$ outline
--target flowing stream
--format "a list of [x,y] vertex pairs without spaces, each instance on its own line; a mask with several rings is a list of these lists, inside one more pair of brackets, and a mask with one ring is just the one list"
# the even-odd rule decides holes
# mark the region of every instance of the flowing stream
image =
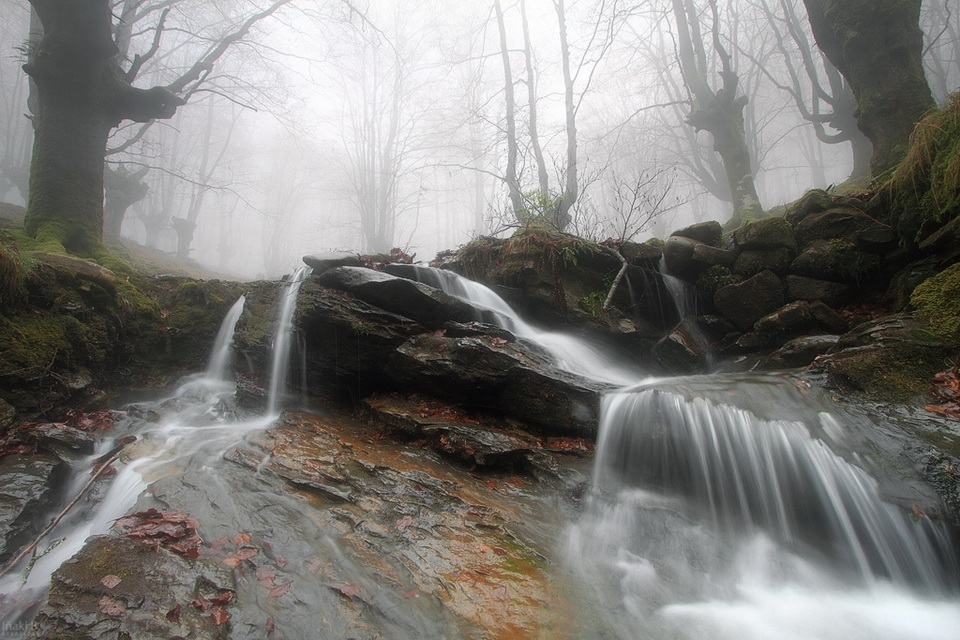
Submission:
[[[720,375],[656,380],[571,337],[535,330],[488,288],[445,272],[418,269],[418,278],[486,309],[481,320],[494,322],[547,351],[568,371],[621,386],[604,400],[592,480],[578,517],[562,526],[560,515],[536,517],[525,525],[553,530],[552,582],[571,621],[562,632],[517,637],[660,639],[960,639],[957,560],[949,529],[910,507],[923,490],[897,479],[903,446],[892,418],[882,422],[863,410],[837,403],[791,375]],[[42,543],[36,558],[0,580],[5,630],[32,616],[56,568],[79,550],[88,536],[107,531],[116,518],[145,506],[185,508],[215,533],[252,532],[263,553],[296,588],[296,598],[271,598],[253,582],[240,582],[231,620],[232,638],[264,638],[264,619],[277,620],[288,638],[330,637],[433,638],[476,637],[453,623],[443,597],[411,597],[405,588],[384,586],[384,569],[372,565],[390,560],[348,553],[336,529],[285,490],[280,478],[256,471],[267,459],[236,465],[223,457],[276,422],[282,402],[297,292],[307,271],[293,274],[280,295],[267,415],[249,417],[234,406],[234,385],[227,381],[233,330],[244,309],[242,297],[226,316],[206,373],[187,379],[172,397],[128,406],[116,433],[138,435],[100,499],[79,504]],[[344,603],[344,580],[363,590],[365,609]],[[85,483],[87,465],[101,452],[79,462],[71,496]],[[892,493],[874,478],[894,479]],[[424,455],[415,451],[397,451],[395,457]]]

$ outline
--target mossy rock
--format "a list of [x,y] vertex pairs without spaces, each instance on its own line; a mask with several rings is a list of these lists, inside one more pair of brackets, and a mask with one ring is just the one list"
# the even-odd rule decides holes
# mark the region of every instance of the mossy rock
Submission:
[[918,316],[927,321],[931,331],[943,339],[956,343],[960,342],[960,263],[951,266],[917,286],[910,298],[911,305],[916,309]]

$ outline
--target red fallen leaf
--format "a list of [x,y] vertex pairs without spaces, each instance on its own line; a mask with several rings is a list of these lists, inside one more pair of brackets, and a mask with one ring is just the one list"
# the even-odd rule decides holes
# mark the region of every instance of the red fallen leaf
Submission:
[[338,590],[346,597],[355,597],[361,593],[361,589],[354,585],[346,584]]
[[218,550],[224,547],[228,541],[228,537],[224,535],[219,537],[211,542],[210,548],[214,550]]
[[520,477],[516,476],[511,476],[507,481],[510,485],[518,488],[523,486],[524,482]]
[[273,587],[268,593],[268,598],[278,598],[282,596],[288,592],[292,584],[292,582],[287,583]]
[[411,525],[415,521],[410,515],[406,515],[396,521],[396,528],[401,531]]
[[250,541],[251,538],[249,534],[243,533],[239,533],[234,535],[232,540],[235,545],[239,546],[246,543]]
[[203,596],[199,596],[193,600],[193,606],[201,611],[206,612],[210,606],[208,601]]
[[105,596],[98,600],[98,610],[105,615],[110,616],[121,616],[125,611],[125,607],[109,597]]
[[221,606],[218,605],[211,608],[210,613],[214,624],[218,626],[228,621],[230,617],[229,613]]
[[408,599],[416,597],[419,597],[420,589],[415,587],[403,593],[403,598]]
[[508,552],[504,549],[499,547],[493,547],[492,550],[496,555],[503,556],[507,556]]
[[175,624],[179,624],[182,607],[178,602],[171,610],[166,613],[166,619],[171,622]]
[[912,506],[912,512],[917,518],[924,519],[928,517],[925,511],[918,505],[914,503]]
[[112,589],[118,585],[121,581],[120,577],[110,574],[112,575],[107,575],[100,579],[100,583],[108,589]]
[[210,604],[219,605],[224,605],[228,603],[232,600],[233,596],[233,592],[228,590],[221,594],[209,600]]
[[256,576],[257,580],[262,581],[267,579],[272,580],[276,577],[276,572],[274,568],[264,565],[257,567],[256,572]]
[[239,566],[240,560],[235,557],[228,557],[223,560],[222,563],[228,566],[235,567]]
[[502,346],[508,344],[508,340],[502,338],[496,337],[491,338],[491,343],[496,346]]
[[258,549],[255,547],[246,546],[241,548],[234,554],[237,559],[242,560],[246,560],[251,558],[258,553]]
[[487,487],[491,489],[496,490],[497,486],[496,483],[492,480],[487,480],[486,483]]
[[288,562],[285,558],[281,556],[277,556],[275,560],[277,564],[282,566],[287,564]]
[[273,618],[268,618],[265,627],[268,638],[273,636],[276,631],[276,626]]

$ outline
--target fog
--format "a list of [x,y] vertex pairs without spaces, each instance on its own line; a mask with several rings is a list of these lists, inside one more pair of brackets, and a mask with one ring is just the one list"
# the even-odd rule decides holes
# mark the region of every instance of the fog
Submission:
[[[143,125],[125,122],[114,132],[106,161],[109,170],[139,177],[147,194],[126,209],[120,234],[130,241],[189,258],[214,272],[241,278],[275,277],[291,270],[304,254],[330,250],[376,252],[398,247],[424,261],[482,234],[509,234],[516,225],[504,179],[507,161],[504,67],[493,1],[405,0],[358,2],[293,2],[257,23],[216,61],[172,119]],[[667,0],[630,4],[609,0],[566,0],[565,6],[576,120],[578,195],[567,231],[595,239],[662,237],[683,224],[710,219],[726,221],[733,211],[710,134],[686,124],[691,97],[679,70],[676,27]],[[813,43],[800,0],[719,0],[715,24],[707,2],[696,1],[703,33],[715,33],[739,78],[738,90],[745,98],[744,125],[759,202],[766,211],[798,198],[807,189],[844,183],[853,168],[851,143],[825,144],[797,103],[798,98],[815,113],[830,106],[814,100],[814,78],[827,87],[829,74]],[[136,86],[167,85],[268,2],[178,0],[162,3],[115,1],[115,16],[131,15],[124,69],[144,58]],[[27,79],[20,67],[29,48],[30,15],[27,1],[0,0],[0,124],[3,128],[1,200],[24,205],[31,138]],[[568,137],[558,16],[553,0],[526,0],[535,114],[552,197],[564,191]],[[520,1],[503,0],[502,8],[516,103],[517,181],[526,198],[539,190]],[[960,22],[954,0],[924,2],[922,19],[928,79],[939,102],[960,84]],[[791,6],[799,17],[814,69],[803,67],[800,40],[789,32],[784,11]],[[717,82],[720,61],[706,36],[707,80]],[[632,186],[633,206],[623,207],[623,185]],[[821,138],[838,133],[826,123]],[[186,241],[177,226],[194,231]]]

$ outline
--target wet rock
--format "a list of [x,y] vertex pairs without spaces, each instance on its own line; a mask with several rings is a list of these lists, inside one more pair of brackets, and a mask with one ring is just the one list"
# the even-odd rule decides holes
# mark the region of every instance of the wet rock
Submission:
[[794,368],[808,366],[819,356],[826,353],[835,346],[839,338],[839,335],[812,335],[808,336],[802,336],[788,341],[779,349],[762,360],[758,368],[766,369]]
[[549,433],[560,434],[564,433],[592,437],[596,433],[600,395],[608,387],[556,369],[546,358],[526,349],[522,345],[487,337],[453,338],[429,334],[412,338],[399,347],[386,363],[385,369],[395,382],[412,391],[419,391],[448,399],[466,406],[512,416]]
[[431,328],[439,328],[448,320],[463,322],[481,319],[483,312],[464,301],[421,283],[369,269],[354,267],[339,267],[319,275],[317,282],[321,285],[348,292],[366,302],[386,311],[404,316]]
[[674,231],[670,237],[681,237],[695,240],[713,246],[719,246],[722,235],[722,228],[719,222],[715,221],[706,221],[708,222],[699,223]]
[[816,279],[839,282],[850,285],[862,285],[877,277],[880,272],[880,259],[877,255],[860,251],[852,243],[839,239],[820,239],[814,241],[804,249],[791,265],[791,270],[794,274]]
[[784,249],[795,252],[797,248],[797,243],[791,224],[783,218],[777,217],[773,217],[749,222],[736,230],[732,236],[738,248],[745,250]]
[[[135,638],[139,640],[167,640],[171,638],[219,638],[222,632],[209,613],[194,605],[196,599],[210,599],[233,591],[234,585],[229,570],[218,562],[199,559],[187,560],[161,547],[146,546],[139,541],[123,537],[97,536],[89,540],[82,550],[54,573],[47,603],[36,616],[28,638],[37,640],[51,638],[86,640],[114,640],[118,638]],[[108,576],[114,576],[120,580],[111,587],[101,581]]]
[[534,451],[537,447],[537,439],[529,434],[506,428],[506,423],[494,418],[479,416],[468,416],[460,410],[445,403],[423,398],[409,399],[393,395],[368,398],[363,403],[375,423],[410,440],[424,439],[435,450],[460,461],[471,468],[519,471],[530,467]]
[[948,347],[943,341],[927,330],[921,321],[909,314],[900,314],[862,323],[840,337],[833,351],[817,360],[815,366],[826,373],[830,384],[845,390],[859,391],[891,401],[904,401],[911,400],[928,392],[931,378],[943,368],[943,359]]
[[808,216],[815,213],[819,213],[828,209],[833,206],[837,199],[821,189],[814,189],[805,193],[786,213],[785,218],[790,223],[795,226]]
[[851,207],[835,207],[822,212],[810,215],[803,219],[796,227],[796,236],[801,246],[806,246],[816,240],[840,238],[852,239],[855,235],[870,229],[889,229],[875,220],[859,209]]
[[781,276],[787,273],[795,256],[795,252],[789,248],[781,247],[769,249],[747,249],[740,252],[737,256],[732,268],[733,272],[744,277],[749,277],[764,271],[770,271]]
[[358,254],[350,252],[329,252],[323,253],[307,255],[303,257],[303,262],[312,269],[314,275],[319,275],[331,269],[343,266],[358,267],[363,266]]
[[662,249],[645,243],[625,242],[620,245],[620,252],[632,265],[639,266],[644,266],[650,268],[655,268],[662,256]]
[[731,267],[737,258],[736,252],[730,250],[712,246],[707,244],[696,244],[693,249],[693,253],[691,257],[694,262],[709,266],[714,266]]
[[0,432],[4,432],[16,423],[16,409],[3,399],[0,399]]
[[67,476],[67,466],[54,458],[41,455],[8,455],[0,460],[0,561],[5,562],[46,526],[46,520],[42,517],[52,506],[62,490]]
[[677,327],[653,347],[653,354],[662,367],[668,372],[674,374],[688,374],[703,370],[708,363],[709,349],[693,319],[687,318]]
[[821,301],[832,306],[839,306],[849,301],[851,294],[851,288],[845,284],[790,274],[785,279],[787,290],[787,296],[791,299],[811,301]]
[[756,321],[782,306],[784,301],[782,281],[771,271],[764,271],[740,283],[728,285],[721,288],[714,294],[714,303],[718,311],[742,331],[750,329]]
[[96,440],[88,433],[61,423],[46,423],[33,426],[32,431],[37,437],[42,448],[58,452],[66,451],[88,455],[94,452]]
[[777,345],[782,344],[787,340],[802,333],[818,330],[838,333],[846,330],[847,324],[839,315],[823,303],[818,301],[812,303],[805,301],[794,301],[757,321],[753,328],[754,333],[762,339],[766,345]]
[[694,259],[694,253],[697,246],[703,243],[697,240],[673,234],[666,242],[663,249],[664,261],[669,273],[678,277],[689,279],[693,278],[709,266]]

